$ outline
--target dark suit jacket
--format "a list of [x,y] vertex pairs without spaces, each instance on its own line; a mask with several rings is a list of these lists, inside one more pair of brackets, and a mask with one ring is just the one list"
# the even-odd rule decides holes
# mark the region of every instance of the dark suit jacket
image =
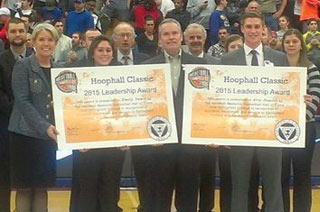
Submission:
[[[179,141],[181,141],[182,126],[183,108],[184,85],[184,72],[182,66],[179,79],[179,83],[176,97],[174,94],[174,100],[175,114],[177,126],[178,134]],[[182,51],[181,61],[181,65],[186,64],[206,64],[205,60],[201,58],[195,57]],[[162,53],[144,62],[143,64],[155,64],[166,63],[164,53]]]
[[[288,62],[286,57],[284,53],[279,51],[277,51],[265,46],[263,46],[264,60],[268,60],[275,64],[273,65],[276,66],[288,66]],[[247,65],[245,55],[244,49],[243,47],[233,52],[229,53],[225,55],[221,58],[221,64],[226,65]]]
[[[13,102],[13,93],[11,87],[11,80],[13,68],[16,61],[12,52],[11,49],[7,49],[0,54],[0,59],[1,63],[0,64],[0,126],[5,127],[7,128],[10,115],[12,110]],[[27,49],[26,54],[26,56],[29,56],[33,53],[32,49]]]
[[206,62],[207,64],[216,65],[220,64],[221,63],[220,59],[217,58],[212,56],[205,53],[204,52],[203,58]]
[[[139,52],[135,49],[132,49],[133,57],[133,61],[135,66],[136,65],[140,64],[149,59],[150,59],[150,56],[146,54]],[[114,58],[118,59],[117,58],[117,51],[115,51],[114,56]],[[119,62],[121,62],[120,60]]]

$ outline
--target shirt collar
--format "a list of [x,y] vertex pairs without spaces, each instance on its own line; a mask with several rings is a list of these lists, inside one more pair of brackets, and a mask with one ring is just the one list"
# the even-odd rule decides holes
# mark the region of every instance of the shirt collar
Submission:
[[244,47],[245,55],[248,56],[251,52],[251,50],[257,50],[255,51],[259,54],[257,55],[263,55],[263,47],[261,42],[259,45],[260,46],[258,46],[254,49],[251,48],[245,44],[244,43]]
[[15,52],[10,46],[10,49],[16,61],[17,60],[21,59],[22,58],[18,55],[22,55],[24,59],[26,56],[26,49],[21,53],[20,54]]
[[[118,48],[117,53],[118,61],[121,61],[122,60],[124,55],[123,55],[119,50]],[[130,57],[128,58],[133,61],[133,53],[131,48],[129,54],[130,55],[126,55]]]
[[170,62],[169,59],[169,58],[180,59],[182,54],[182,50],[180,48],[178,55],[177,55],[174,57],[170,56],[164,49],[164,54],[166,62]]

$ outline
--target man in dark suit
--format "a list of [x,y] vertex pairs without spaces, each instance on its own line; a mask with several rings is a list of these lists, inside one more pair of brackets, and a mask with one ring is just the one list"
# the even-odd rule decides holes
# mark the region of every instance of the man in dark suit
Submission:
[[[193,145],[169,144],[164,145],[147,147],[145,149],[144,156],[148,162],[144,166],[145,175],[143,187],[143,196],[140,202],[142,206],[142,211],[166,212],[170,210],[172,196],[175,185],[176,191],[176,207],[179,212],[196,212],[197,208],[197,204],[199,181],[199,153],[198,148]],[[183,37],[180,23],[173,19],[164,19],[159,26],[159,46],[163,49],[162,53],[143,63],[148,64],[170,63],[171,69],[172,88],[173,92],[175,112],[179,142],[181,142],[183,103],[184,81],[184,73],[181,64],[205,64],[205,60],[193,56],[186,53],[181,50],[181,44]]]
[[[200,187],[199,208],[199,212],[211,212],[214,208],[214,203],[215,181],[215,175],[217,156],[217,149],[211,148],[207,146],[200,146],[200,170]],[[205,28],[201,24],[193,23],[188,25],[184,33],[184,38],[189,50],[189,53],[196,57],[202,58],[206,60],[207,64],[219,64],[220,60],[205,53],[204,52],[204,47],[207,35]],[[231,195],[231,186],[228,192],[221,192],[219,195],[227,193]],[[220,200],[224,199],[226,197],[222,197]],[[222,190],[226,188],[223,186]]]
[[120,62],[124,65],[134,65],[139,64],[146,60],[150,58],[149,56],[143,53],[138,52],[136,49],[132,49],[135,44],[135,33],[134,28],[130,24],[125,22],[120,22],[114,29],[113,37],[114,41],[114,44],[116,48],[115,55],[114,57]]
[[[251,166],[254,153],[255,151],[257,154],[257,158],[263,183],[264,201],[264,212],[282,212],[284,211],[282,199],[281,182],[281,168],[282,152],[281,148],[251,147],[232,147],[230,151],[232,180],[232,197],[231,212],[248,212],[248,194]],[[241,30],[244,35],[244,47],[222,57],[220,62],[225,65],[235,65],[262,66],[266,65],[283,66],[288,65],[287,59],[283,53],[271,49],[262,45],[261,38],[265,26],[263,17],[259,13],[249,12],[243,15],[241,19]]]
[[31,54],[32,50],[27,49],[25,45],[26,40],[27,36],[27,29],[23,21],[17,18],[13,18],[9,20],[7,27],[7,32],[6,36],[8,41],[10,45],[9,49],[3,51],[0,56],[0,124],[0,212],[10,212],[10,191],[9,158],[9,148],[8,127],[8,123],[10,115],[12,110],[13,102],[13,95],[11,87],[11,79],[13,67],[16,61]]

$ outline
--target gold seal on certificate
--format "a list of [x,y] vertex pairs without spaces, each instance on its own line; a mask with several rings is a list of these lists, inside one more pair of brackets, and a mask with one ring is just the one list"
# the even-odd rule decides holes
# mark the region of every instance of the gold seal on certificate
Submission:
[[224,145],[247,146],[286,147],[304,147],[305,143],[305,129],[306,107],[303,96],[306,94],[306,82],[307,72],[306,68],[286,67],[274,67],[266,66],[262,67],[202,65],[186,65],[185,67],[184,118],[182,143],[189,144],[211,144]]
[[101,67],[67,68],[52,69],[51,73],[55,120],[57,129],[59,131],[58,140],[58,149],[101,148],[140,145],[146,145],[162,143],[177,143],[177,136],[173,103],[170,73],[170,68],[168,64],[162,64],[158,65],[121,66]]

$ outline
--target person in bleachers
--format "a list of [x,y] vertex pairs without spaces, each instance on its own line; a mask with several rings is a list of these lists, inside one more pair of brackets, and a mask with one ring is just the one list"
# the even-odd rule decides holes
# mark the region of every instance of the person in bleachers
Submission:
[[80,32],[74,32],[71,37],[72,41],[72,51],[68,52],[68,64],[71,64],[77,61],[84,60],[82,59],[86,58],[87,53],[86,49],[82,44],[83,40],[82,35]]
[[0,38],[3,42],[5,45],[6,39],[6,34],[7,30],[6,26],[10,18],[10,10],[8,8],[4,7],[3,7],[1,8],[0,9]]
[[175,8],[174,4],[172,0],[154,0],[157,6],[157,7],[161,12],[164,18],[167,14],[167,13]]
[[135,28],[135,32],[139,35],[139,34],[144,33],[144,30],[145,18],[148,14],[149,15],[152,17],[155,22],[155,29],[157,29],[158,24],[163,18],[163,16],[160,10],[158,9],[154,0],[143,0],[141,3],[134,6],[133,7],[130,16],[130,20],[133,21],[133,24]]
[[56,1],[54,0],[46,0],[46,6],[42,8],[42,16],[45,22],[47,20],[51,22],[57,20],[61,19],[62,17],[62,13],[60,9],[56,5]]
[[283,13],[287,3],[287,0],[281,0],[281,3],[279,8],[277,10],[276,4],[276,0],[257,0],[260,6],[259,5],[259,10],[263,15],[265,19],[266,25],[266,26],[270,27],[272,31],[277,31],[278,29],[278,22],[277,20]]
[[280,41],[282,41],[283,36],[285,32],[289,30],[290,26],[290,22],[288,17],[286,16],[281,16],[278,20],[280,30],[277,31],[277,36]]
[[96,1],[97,0],[86,0],[85,5],[85,9],[90,12],[93,18],[94,22],[94,27],[100,30],[101,30],[101,24],[99,19],[98,14],[95,13]]
[[28,15],[21,15],[23,16],[19,18],[22,20],[23,20],[27,28],[27,32],[31,34],[32,33],[31,24],[32,24],[31,21],[31,17]]
[[62,65],[67,63],[67,57],[68,53],[72,50],[72,42],[71,38],[65,35],[64,35],[63,31],[64,29],[64,25],[62,20],[56,20],[52,22],[52,24],[56,29],[59,35],[59,39],[55,49],[52,55],[54,62]]
[[228,30],[223,25],[218,31],[218,37],[219,39],[218,43],[215,44],[211,46],[208,50],[208,54],[212,56],[217,58],[221,58],[224,55],[225,51],[225,42],[229,34]]
[[265,27],[262,34],[262,42],[264,45],[276,50],[282,50],[281,43],[279,39],[277,37],[277,33],[275,31],[271,31],[270,27]]
[[86,10],[85,9],[85,0],[75,0],[74,3],[75,10],[68,13],[67,17],[66,18],[66,35],[71,36],[73,32],[77,31],[81,32],[85,32],[87,29],[94,28],[94,21],[92,16],[91,13]]
[[27,33],[26,46],[28,48],[33,48],[32,35],[31,33]]
[[120,21],[128,21],[129,19],[129,10],[130,0],[108,0],[108,1],[102,9],[101,7],[102,13],[104,13],[111,21],[113,18],[117,18]]
[[33,9],[35,9],[36,11],[36,9],[45,7],[46,3],[46,0],[35,0],[33,5]]
[[260,12],[259,7],[260,7],[259,3],[255,0],[253,0],[249,2],[245,10],[245,12]]
[[184,1],[186,0],[173,0],[175,8],[167,13],[166,18],[172,18],[176,20],[180,23],[181,26],[183,31],[184,31],[189,24],[190,22],[191,16],[190,12],[186,11],[184,7]]
[[304,34],[303,35],[304,41],[305,41],[308,58],[314,63],[317,65],[319,64],[320,56],[320,33],[317,28],[318,28],[318,21],[315,19],[309,19],[307,23],[308,27],[308,31]]
[[20,3],[21,1],[21,5],[18,9],[17,7],[17,13],[16,11],[15,17],[20,18],[24,15],[26,15],[30,16],[32,12],[32,8],[33,0],[21,0]]
[[145,18],[145,22],[144,26],[145,30],[144,33],[141,33],[137,35],[136,41],[138,48],[139,52],[141,52],[151,56],[155,56],[157,53],[158,47],[158,43],[157,34],[155,31],[155,20],[149,15],[148,14]]
[[206,30],[208,35],[209,27],[209,20],[212,13],[216,7],[216,4],[214,0],[188,0],[186,9],[191,13],[191,18],[190,23],[197,23],[203,25]]
[[209,34],[210,44],[213,45],[219,42],[219,30],[222,26],[223,27],[228,31],[229,35],[231,31],[231,27],[225,10],[227,6],[227,0],[215,0],[215,2],[217,6],[215,10],[212,13],[210,17],[209,28],[210,36]]

